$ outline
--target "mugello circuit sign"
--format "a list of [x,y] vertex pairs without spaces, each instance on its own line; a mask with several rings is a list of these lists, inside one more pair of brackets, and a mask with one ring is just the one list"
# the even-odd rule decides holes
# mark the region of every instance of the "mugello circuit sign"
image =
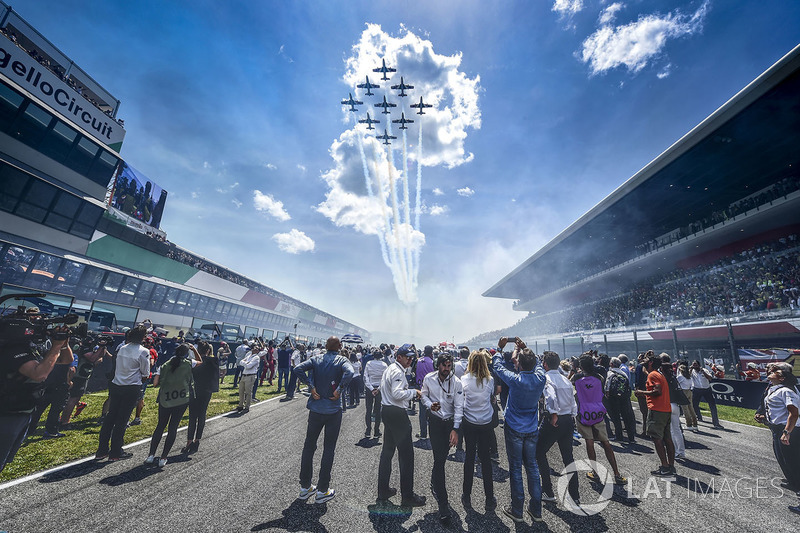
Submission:
[[11,45],[0,48],[0,72],[55,110],[73,121],[87,132],[108,146],[118,149],[121,145],[126,133],[121,125],[105,114],[58,77],[27,54],[15,46]]

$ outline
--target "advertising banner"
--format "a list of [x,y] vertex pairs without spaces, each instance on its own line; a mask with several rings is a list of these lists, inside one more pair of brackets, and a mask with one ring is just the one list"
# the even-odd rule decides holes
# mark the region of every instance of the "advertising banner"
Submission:
[[726,405],[755,410],[759,405],[763,394],[769,383],[769,382],[729,380],[711,380],[711,390],[718,405]]
[[88,133],[118,152],[125,136],[125,131],[121,125],[96,107],[69,85],[17,46],[4,39],[0,44],[0,71],[23,89],[72,121]]
[[159,228],[167,196],[167,192],[160,187],[147,177],[123,161],[120,166],[115,182],[111,203],[112,207],[133,218],[153,228]]

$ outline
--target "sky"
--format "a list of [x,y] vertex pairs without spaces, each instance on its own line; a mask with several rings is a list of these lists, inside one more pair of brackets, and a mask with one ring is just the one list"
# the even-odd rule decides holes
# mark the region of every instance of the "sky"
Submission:
[[[460,1],[171,1],[41,0],[13,6],[22,16],[123,103],[118,113],[128,131],[120,154],[130,164],[169,192],[161,228],[179,245],[376,334],[374,340],[423,342],[462,341],[483,332],[509,326],[524,316],[511,310],[511,300],[483,298],[482,294],[800,43],[800,4],[794,0],[735,1],[731,0],[658,1],[542,0],[496,2]],[[389,87],[400,79],[412,88],[404,99]],[[384,97],[398,106],[385,115],[375,105]],[[382,59],[394,71],[385,82],[377,71]],[[340,103],[351,96],[362,103],[354,113]],[[433,106],[420,115],[410,105],[420,99]],[[401,131],[394,122],[401,114],[414,121]],[[366,114],[382,122],[367,131]],[[365,95],[365,78],[380,87]],[[386,146],[375,135],[394,136]]]

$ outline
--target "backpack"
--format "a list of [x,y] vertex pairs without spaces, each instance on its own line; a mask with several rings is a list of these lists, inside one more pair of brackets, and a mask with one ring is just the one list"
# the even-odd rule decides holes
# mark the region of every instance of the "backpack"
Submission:
[[613,372],[609,372],[609,385],[608,389],[610,397],[629,397],[631,393],[630,384],[626,376]]

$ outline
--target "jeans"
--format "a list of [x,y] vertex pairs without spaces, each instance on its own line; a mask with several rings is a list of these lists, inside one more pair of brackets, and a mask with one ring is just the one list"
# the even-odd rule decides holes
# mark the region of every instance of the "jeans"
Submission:
[[628,436],[628,441],[634,441],[636,428],[634,415],[630,397],[610,397],[606,399],[606,405],[608,409],[608,414],[614,426],[614,431],[617,441],[623,440],[623,424]]
[[380,433],[382,407],[381,400],[381,395],[379,391],[374,397],[371,390],[367,390],[365,394],[365,400],[366,406],[365,415],[366,433],[369,434],[372,428],[372,419],[374,416],[374,422],[375,436]]
[[235,387],[239,384],[238,383],[243,371],[243,367],[238,365],[235,367],[234,378],[233,386]]
[[439,509],[444,510],[448,510],[448,497],[445,480],[445,465],[450,446],[449,444],[450,434],[453,429],[454,422],[452,418],[448,420],[444,420],[435,415],[431,414],[428,418],[430,426],[430,440],[434,458],[434,462],[431,477],[431,485],[437,496],[438,500]]
[[693,391],[692,403],[698,420],[703,422],[699,405],[701,399],[705,399],[709,406],[712,418],[712,423],[714,426],[719,425],[716,404],[711,388],[700,389],[696,388]]
[[130,385],[122,386],[111,383],[109,387],[109,409],[104,419],[99,435],[98,455],[108,455],[112,458],[117,458],[123,453],[124,436],[130,416],[136,405],[141,389],[141,385]]
[[394,406],[383,406],[384,440],[379,462],[378,479],[378,496],[382,497],[388,494],[393,458],[396,450],[398,454],[400,477],[400,491],[403,499],[412,498],[413,492],[414,454],[412,440],[411,424],[405,409]]
[[[568,415],[558,416],[557,427],[551,425],[549,415],[542,418],[536,454],[537,464],[541,477],[542,492],[554,496],[547,453],[552,446],[557,442],[564,467],[574,462],[573,449],[573,433],[575,429],[573,416]],[[574,502],[579,499],[577,474],[571,474],[568,489]]]
[[541,485],[536,458],[538,431],[529,433],[520,433],[510,428],[508,422],[504,426],[504,430],[509,467],[512,508],[513,513],[517,516],[522,516],[525,496],[522,470],[524,465],[530,497],[529,508],[535,516],[541,516]]
[[295,393],[297,389],[297,377],[292,368],[289,373],[289,383],[286,389],[286,398],[293,398]]
[[151,439],[149,455],[154,456],[156,452],[165,428],[167,428],[167,435],[161,457],[167,457],[176,439],[178,427],[185,412],[189,403],[167,408],[159,405],[158,414],[158,422]]
[[13,460],[18,450],[22,444],[27,434],[31,418],[31,413],[9,413],[0,415],[0,472],[2,472],[5,466]]
[[208,406],[212,395],[212,392],[197,392],[195,397],[190,400],[189,407],[189,418],[187,434],[187,441],[200,440],[202,437],[206,420]]
[[289,376],[291,369],[289,368],[278,368],[278,375],[277,392],[281,392],[281,388],[282,386],[288,390],[288,386]]
[[481,463],[481,469],[486,501],[490,500],[494,497],[493,484],[493,469],[490,454],[491,437],[493,430],[490,423],[482,425],[473,424],[465,419],[461,422],[464,434],[466,453],[464,465],[463,494],[467,496],[471,496],[474,474],[474,469],[476,450]]
[[300,479],[301,488],[310,488],[313,469],[313,460],[319,436],[324,427],[323,451],[317,486],[317,491],[326,492],[329,488],[335,451],[341,425],[342,413],[338,412],[331,414],[322,414],[310,411],[308,419],[307,432],[301,458]]
[[259,380],[263,380],[263,370],[265,364],[263,360],[259,363],[259,367],[254,380],[252,388],[252,397],[256,399],[257,390],[259,386]]

